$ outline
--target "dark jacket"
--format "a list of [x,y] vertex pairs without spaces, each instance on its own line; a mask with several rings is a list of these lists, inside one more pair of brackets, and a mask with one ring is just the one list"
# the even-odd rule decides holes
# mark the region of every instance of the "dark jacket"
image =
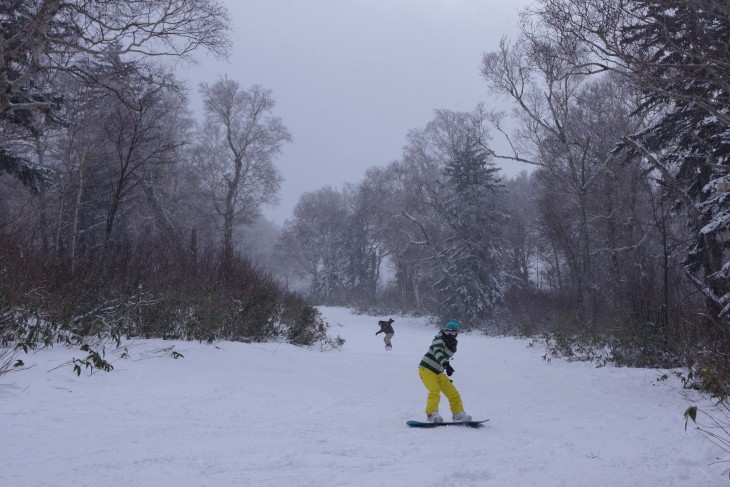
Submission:
[[390,334],[394,334],[394,330],[392,326],[392,322],[395,320],[390,319],[392,320],[386,321],[379,321],[378,323],[380,327],[380,331],[376,332],[376,335],[380,333]]

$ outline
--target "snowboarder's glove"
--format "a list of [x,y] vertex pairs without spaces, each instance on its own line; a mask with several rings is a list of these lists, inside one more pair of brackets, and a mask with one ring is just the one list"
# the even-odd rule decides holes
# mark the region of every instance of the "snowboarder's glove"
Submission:
[[453,368],[447,360],[444,364],[444,368],[446,372],[447,376],[449,376],[449,377],[454,373],[454,369]]
[[381,330],[375,333],[376,336],[383,331]]

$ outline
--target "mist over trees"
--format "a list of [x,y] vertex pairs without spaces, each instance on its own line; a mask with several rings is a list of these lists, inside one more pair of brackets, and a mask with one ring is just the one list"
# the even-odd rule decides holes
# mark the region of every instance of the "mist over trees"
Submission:
[[[492,158],[480,144],[485,135],[481,120],[471,114],[440,110],[426,128],[414,130],[409,134],[403,161],[395,162],[385,168],[371,168],[361,184],[347,188],[342,192],[329,187],[302,196],[291,219],[285,226],[278,251],[300,271],[298,276],[317,302],[376,305],[406,312],[427,313],[443,317],[459,313],[467,326],[474,326],[485,318],[501,298],[504,277],[500,257],[500,223],[504,216],[496,203],[499,184]],[[386,284],[381,275],[386,261],[395,278]],[[383,295],[379,286],[387,285],[390,289]]]
[[131,336],[195,339],[263,340],[278,336],[303,344],[325,339],[326,327],[313,308],[249,259],[254,253],[245,251],[244,224],[255,222],[263,206],[276,203],[281,176],[273,164],[283,145],[292,139],[283,122],[275,114],[274,94],[259,85],[246,89],[227,77],[201,87],[207,118],[197,122],[191,114],[186,93],[170,68],[157,59],[193,60],[194,52],[204,49],[223,57],[229,49],[227,12],[220,2],[206,0],[70,1],[0,1],[1,42],[0,103],[0,367],[6,369],[15,352],[60,342],[84,346],[95,368],[106,368],[100,350],[109,339]]
[[[325,328],[309,304],[338,304],[381,313],[401,312],[460,319],[466,329],[543,337],[555,354],[634,365],[689,368],[687,379],[724,398],[730,387],[728,316],[730,309],[730,266],[728,256],[730,92],[728,70],[730,19],[725,0],[539,0],[523,13],[521,33],[487,49],[479,64],[485,92],[510,100],[507,114],[484,104],[467,113],[438,108],[429,122],[407,133],[399,159],[369,168],[361,181],[338,188],[327,186],[302,196],[290,220],[280,229],[260,219],[262,208],[276,204],[282,179],[274,162],[293,137],[277,114],[274,93],[258,84],[247,87],[228,77],[198,87],[206,111],[201,121],[191,115],[187,95],[171,70],[158,59],[190,59],[202,49],[224,57],[230,48],[228,15],[220,2],[206,0],[0,1],[0,60],[0,337],[4,346],[27,348],[57,341],[81,344],[93,336],[116,337],[123,335],[249,340],[281,336],[299,344],[324,339]],[[508,180],[498,170],[499,161],[521,162],[530,170]]]
[[[302,197],[278,249],[301,270],[298,283],[319,303],[356,305],[369,310],[431,314],[439,319],[459,317],[467,328],[544,336],[555,353],[623,364],[670,367],[689,365],[688,382],[696,381],[723,398],[730,387],[728,316],[729,310],[728,221],[728,69],[730,20],[726,2],[717,0],[538,0],[524,13],[521,34],[485,54],[480,67],[486,91],[509,98],[514,108],[509,115],[482,105],[469,114],[437,109],[431,122],[408,133],[402,157],[384,167],[371,167],[360,182],[338,190],[329,187]],[[500,160],[520,161],[532,170],[504,181],[494,164]],[[510,153],[496,153],[490,137],[506,137]]]

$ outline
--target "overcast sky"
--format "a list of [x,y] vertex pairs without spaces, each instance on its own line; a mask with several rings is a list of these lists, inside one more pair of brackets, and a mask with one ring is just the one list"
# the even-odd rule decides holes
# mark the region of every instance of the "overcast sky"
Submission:
[[[280,225],[290,218],[301,194],[329,185],[339,188],[346,182],[356,183],[362,180],[365,169],[371,166],[382,166],[400,158],[408,130],[422,127],[431,120],[435,109],[470,111],[480,102],[493,103],[479,72],[482,53],[496,50],[501,36],[514,36],[518,25],[518,10],[527,5],[529,0],[225,0],[231,14],[233,49],[229,63],[202,56],[200,65],[187,68],[180,74],[189,81],[193,105],[198,110],[201,104],[196,86],[201,82],[213,83],[224,75],[239,82],[243,87],[259,84],[272,91],[277,104],[275,111],[293,135],[293,143],[287,144],[276,163],[285,179],[282,185],[280,206],[263,211],[266,217]],[[514,175],[524,167],[502,165],[507,176]]]

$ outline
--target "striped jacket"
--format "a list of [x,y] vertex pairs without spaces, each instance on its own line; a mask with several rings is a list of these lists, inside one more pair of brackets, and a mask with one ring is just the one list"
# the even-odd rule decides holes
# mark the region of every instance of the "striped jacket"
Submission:
[[429,349],[420,362],[419,367],[423,367],[435,373],[439,374],[444,371],[444,363],[449,360],[453,356],[455,352],[449,349],[444,342],[442,332],[439,333],[434,339]]

